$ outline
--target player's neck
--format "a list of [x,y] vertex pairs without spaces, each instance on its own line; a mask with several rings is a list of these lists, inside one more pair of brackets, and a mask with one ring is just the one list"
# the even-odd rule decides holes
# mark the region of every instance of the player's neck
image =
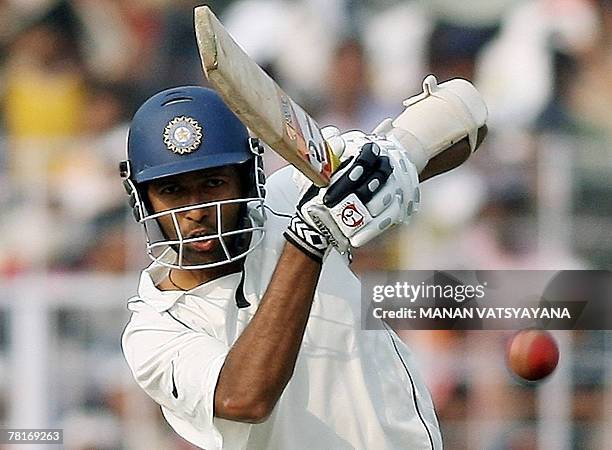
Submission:
[[240,271],[243,264],[239,261],[236,262],[217,267],[197,270],[191,270],[171,269],[165,279],[157,286],[162,290],[178,290],[187,291],[195,288],[205,283],[232,273]]

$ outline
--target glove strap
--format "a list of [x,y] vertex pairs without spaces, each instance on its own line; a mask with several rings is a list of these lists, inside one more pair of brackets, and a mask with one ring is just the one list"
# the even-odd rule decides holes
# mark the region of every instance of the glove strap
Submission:
[[323,235],[303,221],[299,216],[295,215],[291,220],[288,228],[283,235],[287,241],[291,243],[307,255],[316,261],[322,263],[326,251],[329,245],[328,241]]

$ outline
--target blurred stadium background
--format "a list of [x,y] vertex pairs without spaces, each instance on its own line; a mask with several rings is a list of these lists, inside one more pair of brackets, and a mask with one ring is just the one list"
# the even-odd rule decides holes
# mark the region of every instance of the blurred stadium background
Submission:
[[[533,269],[610,268],[612,259],[612,4],[610,0],[229,0],[208,2],[247,51],[322,123],[366,130],[402,110],[401,100],[420,91],[420,81],[430,72],[442,80],[458,76],[472,80],[485,96],[490,109],[490,136],[476,158],[457,171],[424,184],[422,210],[412,225],[396,232],[390,241],[374,243],[360,252],[355,269]],[[136,291],[138,271],[146,264],[142,235],[126,207],[117,167],[125,152],[126,132],[131,114],[146,97],[163,88],[184,83],[203,84],[192,26],[192,8],[201,2],[186,0],[0,0],[0,426],[65,428],[65,449],[192,449],[166,427],[157,408],[135,385],[120,353],[119,336],[128,317],[124,301]],[[503,359],[506,332],[438,332],[402,333],[421,363],[436,402],[447,449],[612,449],[612,344],[610,332],[555,332],[561,348],[561,363],[551,379],[537,386],[524,386],[509,376]],[[275,155],[268,155],[268,172],[283,164]]]

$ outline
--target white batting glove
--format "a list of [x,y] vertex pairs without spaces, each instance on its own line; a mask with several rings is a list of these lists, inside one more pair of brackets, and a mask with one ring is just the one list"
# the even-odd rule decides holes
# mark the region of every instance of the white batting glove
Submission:
[[419,202],[418,175],[414,166],[407,157],[406,152],[395,142],[381,138],[366,135],[360,132],[350,132],[342,135],[338,134],[342,142],[331,136],[325,136],[336,154],[340,154],[343,162],[326,189],[312,185],[304,192],[297,207],[297,213],[285,235],[288,239],[308,252],[317,253],[314,257],[322,260],[330,243],[343,254],[353,247],[360,247],[397,224],[407,222],[417,208]]

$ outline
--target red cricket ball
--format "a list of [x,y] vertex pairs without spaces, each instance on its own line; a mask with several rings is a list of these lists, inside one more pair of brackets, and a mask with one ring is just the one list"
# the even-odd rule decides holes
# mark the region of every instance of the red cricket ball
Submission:
[[521,378],[528,381],[537,381],[546,377],[552,373],[558,364],[559,356],[559,350],[556,342],[554,338],[548,331],[542,330],[529,329],[520,331],[511,338],[508,344],[507,351],[507,364],[512,371]]

